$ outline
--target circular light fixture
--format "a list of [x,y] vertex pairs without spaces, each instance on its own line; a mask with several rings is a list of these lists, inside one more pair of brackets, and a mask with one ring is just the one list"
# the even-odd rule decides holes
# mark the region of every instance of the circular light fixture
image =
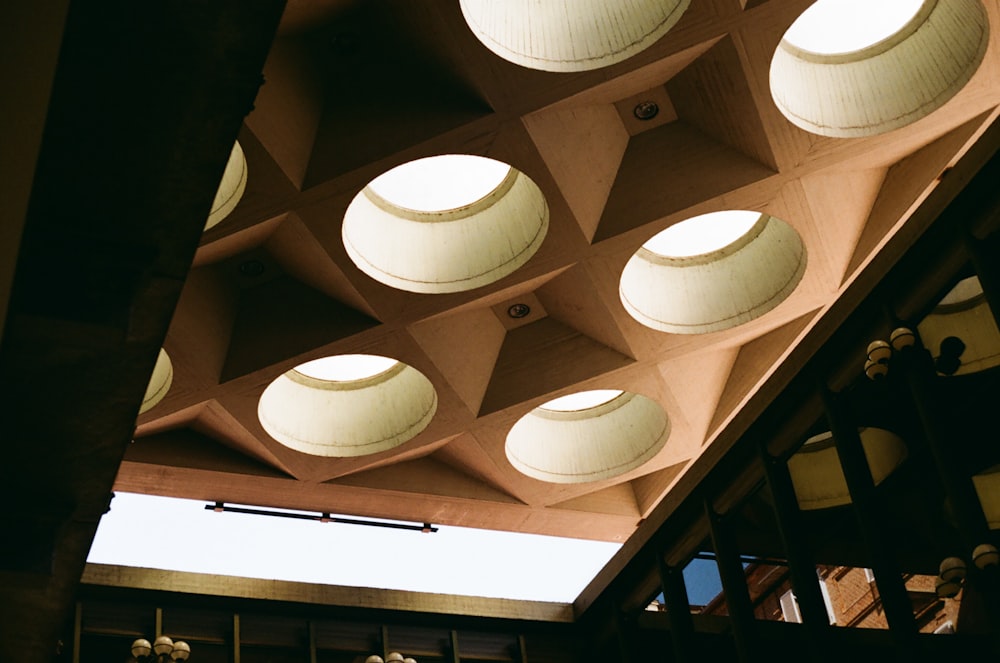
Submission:
[[264,430],[277,441],[288,447],[307,454],[331,457],[353,457],[386,451],[407,442],[425,429],[432,419],[437,407],[437,395],[431,382],[416,369],[390,358],[371,355],[337,355],[304,363],[278,377],[263,392],[258,405],[258,417]]
[[218,188],[205,226],[205,230],[212,228],[226,218],[236,207],[245,191],[248,177],[248,171],[246,159],[240,144],[236,142],[232,150],[224,171],[221,183]]
[[645,326],[661,331],[683,334],[703,333],[728,329],[756,318],[780,304],[796,287],[806,268],[806,247],[794,229],[784,221],[759,212],[725,211],[702,215],[680,222],[651,238],[633,255],[624,268],[620,282],[620,298],[629,314]]
[[[800,510],[816,510],[851,504],[851,498],[834,441],[830,431],[810,438],[788,461],[788,467]],[[859,434],[872,477],[876,486],[886,479],[908,456],[906,445],[900,437],[887,430],[869,427],[860,429]]]
[[924,345],[934,356],[939,373],[946,375],[961,375],[979,372],[1000,365],[1000,333],[988,302],[985,297],[978,277],[972,276],[959,281],[940,301],[934,309],[918,323],[917,331]]
[[642,395],[614,390],[596,390],[574,394],[550,401],[536,408],[516,422],[507,435],[505,447],[507,458],[516,469],[529,477],[553,483],[582,483],[615,477],[641,466],[655,456],[666,443],[670,430],[669,420],[665,412],[655,401]]
[[144,413],[159,403],[166,395],[172,383],[173,373],[172,363],[167,353],[161,347],[139,410],[139,414]]
[[471,155],[441,155],[405,163],[376,178],[355,197],[345,213],[342,235],[349,258],[368,276],[391,287],[416,293],[449,293],[469,290],[500,280],[527,262],[540,247],[548,228],[549,210],[543,194],[536,184],[523,173],[499,161]]
[[642,121],[647,121],[656,117],[659,112],[659,108],[658,104],[652,101],[644,101],[637,104],[633,109],[633,115],[638,119]]
[[812,133],[834,137],[859,137],[875,135],[905,126],[935,111],[959,91],[975,73],[984,56],[989,36],[988,16],[979,0],[817,0],[788,29],[774,54],[770,69],[770,88],[777,107],[790,122]]
[[690,0],[631,0],[627,2],[608,2],[604,0],[575,0],[571,2],[540,2],[536,0],[459,0],[465,20],[475,36],[488,49],[505,60],[532,69],[555,72],[575,72],[596,69],[623,61],[639,53],[657,41],[676,24],[690,4]]
[[520,319],[530,315],[531,309],[529,305],[522,303],[516,303],[510,306],[507,309],[508,316],[514,319]]

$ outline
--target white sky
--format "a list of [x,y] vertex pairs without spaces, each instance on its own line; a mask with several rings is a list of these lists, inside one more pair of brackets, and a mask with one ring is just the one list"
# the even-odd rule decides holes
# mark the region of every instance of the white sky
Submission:
[[95,563],[312,583],[555,602],[572,602],[619,548],[620,544],[442,526],[432,535],[411,531],[204,510],[207,502],[117,492],[109,511],[102,519],[87,562]]
[[699,215],[679,222],[655,235],[642,245],[645,249],[662,256],[673,257],[687,257],[701,255],[726,247],[749,231],[761,216],[760,212],[736,210],[728,210]]
[[493,191],[499,186],[510,171],[510,165],[492,159],[471,155],[459,155],[453,154],[423,158],[400,165],[375,178],[368,186],[383,199],[398,206],[414,210],[433,212],[451,210],[476,202]]
[[799,48],[817,53],[831,54],[852,52],[876,43],[897,32],[913,17],[923,4],[924,0],[816,0],[790,27],[784,36],[785,40]]

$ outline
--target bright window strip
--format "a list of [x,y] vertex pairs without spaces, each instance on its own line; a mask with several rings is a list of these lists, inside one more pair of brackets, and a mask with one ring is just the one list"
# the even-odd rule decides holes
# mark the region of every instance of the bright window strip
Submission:
[[[347,524],[318,522],[206,510],[202,501],[116,492],[110,512],[103,516],[87,561],[93,563],[308,583],[564,603],[572,602],[618,550],[621,544],[546,536],[442,526],[436,534]],[[155,545],[148,545],[152,532],[158,533]]]

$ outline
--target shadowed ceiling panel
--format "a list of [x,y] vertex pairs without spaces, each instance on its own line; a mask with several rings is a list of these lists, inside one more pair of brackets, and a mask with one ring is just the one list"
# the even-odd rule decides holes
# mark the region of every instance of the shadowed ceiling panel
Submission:
[[232,334],[221,380],[227,381],[306,352],[318,346],[354,335],[378,325],[378,321],[341,303],[336,301],[288,276],[282,275],[244,290],[234,322]]
[[[451,69],[442,66],[439,56],[419,47],[418,26],[406,24],[396,13],[407,11],[404,2],[364,3],[338,17],[324,29],[309,36],[315,58],[324,63],[325,104],[305,180],[307,186],[311,186],[492,113],[492,109],[479,93]],[[435,26],[423,26],[435,32]]]
[[709,431],[709,425],[739,353],[738,346],[716,350],[683,355],[659,365],[660,371],[667,385],[677,402],[680,414],[689,424],[699,443],[704,440]]
[[584,265],[575,265],[538,289],[535,293],[550,317],[574,328],[594,339],[627,356],[634,357],[634,353],[625,338],[614,317],[600,298],[592,296],[597,288],[592,276]]
[[754,391],[763,377],[778,361],[818,313],[815,309],[742,346],[730,372],[729,377],[708,430],[711,435],[739,406],[746,396]]
[[698,128],[706,134],[774,170],[778,167],[772,150],[756,110],[755,103],[744,75],[740,58],[732,40],[726,37],[666,83],[666,87],[679,119]]
[[925,195],[931,185],[953,161],[955,153],[974,136],[990,113],[985,113],[956,128],[892,166],[887,173],[864,230],[855,247],[854,254],[848,269],[848,275],[866,261],[872,252],[901,217]]
[[644,518],[666,493],[676,478],[680,475],[682,470],[687,466],[686,462],[677,464],[635,479],[631,483],[641,514]]
[[708,198],[713,198],[776,174],[772,169],[717,141],[696,128],[680,120],[632,137],[629,144],[593,241],[601,241],[685,209]]
[[593,512],[608,513],[627,516],[634,516],[638,519],[640,515],[634,492],[630,483],[626,482],[600,489],[584,495],[549,505],[549,508]]
[[719,400],[719,404],[708,430],[710,436],[734,413],[744,399],[755,390],[762,379],[778,361],[817,314],[819,311],[811,311],[746,344],[741,348]]
[[252,113],[247,119],[247,125],[267,148],[289,181],[297,188],[302,188],[321,116],[324,98],[320,68],[310,57],[308,46],[301,39],[283,38],[275,41],[263,73],[268,84],[263,86],[254,104],[261,109],[261,113]]
[[168,465],[179,467],[217,471],[242,475],[263,476],[278,478],[290,478],[288,474],[233,450],[209,437],[187,428],[182,428],[136,439],[128,448],[125,455],[125,461],[154,465]]
[[328,483],[437,495],[490,502],[521,503],[517,499],[479,480],[475,477],[459,471],[450,465],[439,461],[432,457],[425,457],[354,474],[336,479]]
[[457,437],[441,448],[435,451],[433,455],[434,459],[447,465],[462,473],[473,477],[477,480],[491,486],[496,490],[510,494],[522,502],[527,503],[517,492],[517,487],[509,485],[509,474],[499,468],[494,460],[483,448],[478,440],[470,434],[464,434]]
[[484,396],[505,336],[504,327],[489,308],[481,308],[462,312],[454,315],[428,319],[410,327],[409,332],[441,371],[471,412],[478,412]]
[[505,338],[479,414],[490,413],[630,364],[632,360],[619,352],[552,318],[544,319],[510,331]]
[[330,254],[320,245],[317,239],[294,212],[290,212],[284,221],[268,238],[263,246],[290,276],[324,294],[373,318],[377,317],[375,312],[358,292],[331,258]]
[[884,168],[820,171],[803,177],[800,182],[809,203],[809,207],[819,238],[819,245],[809,258],[826,260],[838,276],[835,286],[841,284],[848,274],[848,267],[858,239],[863,231],[888,170]]
[[592,105],[565,109],[559,108],[526,116],[523,121],[539,151],[564,194],[578,224],[589,240],[594,235],[629,139],[628,133],[622,125],[617,111],[612,105]]

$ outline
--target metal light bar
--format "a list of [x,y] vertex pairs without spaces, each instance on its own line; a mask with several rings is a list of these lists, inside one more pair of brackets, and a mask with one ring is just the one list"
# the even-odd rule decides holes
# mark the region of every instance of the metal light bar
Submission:
[[386,522],[333,516],[326,512],[318,514],[284,511],[278,511],[229,505],[223,502],[216,502],[212,504],[205,505],[204,509],[219,512],[229,512],[278,517],[334,523],[358,525],[414,531],[425,533],[436,533],[439,529],[430,523],[414,524]]

